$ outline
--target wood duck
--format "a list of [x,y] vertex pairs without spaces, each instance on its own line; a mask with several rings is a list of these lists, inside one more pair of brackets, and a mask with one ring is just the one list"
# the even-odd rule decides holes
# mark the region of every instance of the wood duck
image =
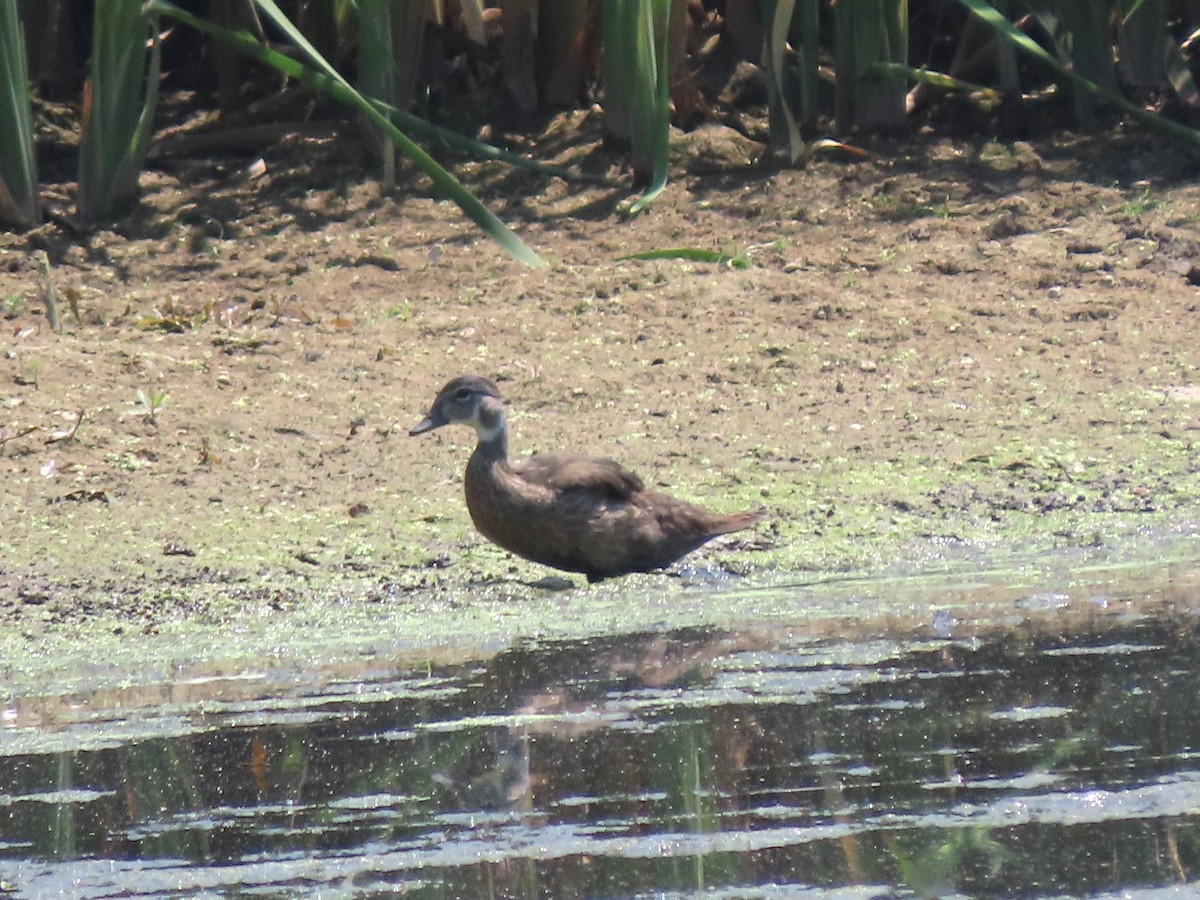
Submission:
[[441,389],[424,420],[409,431],[416,436],[449,424],[467,424],[475,429],[478,441],[465,470],[465,497],[471,517],[480,534],[496,544],[528,560],[567,571],[583,573],[590,582],[634,572],[647,572],[664,568],[716,536],[750,527],[761,517],[756,511],[719,515],[645,487],[640,478],[611,460],[568,454],[539,454],[511,465],[509,461],[505,407],[497,386],[485,377],[471,375],[455,378]]

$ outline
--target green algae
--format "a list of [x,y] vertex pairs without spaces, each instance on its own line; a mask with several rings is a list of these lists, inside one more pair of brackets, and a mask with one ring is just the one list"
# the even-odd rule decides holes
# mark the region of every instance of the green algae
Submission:
[[[758,461],[761,476],[722,487],[721,509],[765,508],[760,528],[708,546],[684,563],[700,577],[638,576],[554,593],[530,585],[550,573],[489,545],[472,530],[464,508],[446,510],[421,497],[395,500],[416,515],[347,521],[343,509],[215,506],[213,514],[184,521],[149,506],[79,504],[64,516],[22,510],[28,531],[0,547],[12,573],[34,565],[39,554],[53,553],[57,570],[78,576],[46,581],[37,595],[18,596],[0,629],[0,657],[11,682],[56,673],[61,687],[99,677],[96,660],[115,677],[168,679],[175,669],[238,659],[285,665],[367,654],[477,652],[529,637],[578,638],[651,629],[728,625],[752,620],[800,623],[848,615],[846,592],[808,588],[836,578],[873,586],[872,597],[910,590],[917,575],[945,571],[1007,584],[1053,570],[1056,560],[1087,558],[1086,568],[1197,559],[1195,510],[1200,507],[1200,474],[1189,441],[1138,432],[1098,456],[1080,439],[1048,437],[1036,446],[1009,439],[987,455],[860,460],[833,457],[784,473]],[[710,485],[720,478],[680,466],[679,486],[696,476]],[[164,535],[196,556],[164,556]]]
[[[166,592],[154,598],[170,607],[191,604],[205,610],[197,615],[169,618],[140,634],[119,616],[100,612],[83,626],[40,631],[7,629],[0,637],[1,670],[7,696],[91,694],[101,689],[124,690],[251,671],[317,678],[374,664],[420,668],[449,660],[485,658],[519,641],[569,640],[685,628],[804,628],[816,633],[848,629],[860,634],[935,633],[937,616],[951,612],[967,630],[1009,628],[1062,604],[1037,599],[1062,597],[1086,618],[1108,608],[1108,597],[1144,599],[1154,608],[1166,592],[1175,608],[1189,595],[1193,614],[1200,573],[1197,530],[1180,527],[1173,536],[1132,532],[1102,547],[1044,550],[1032,544],[1001,546],[930,544],[898,555],[873,570],[804,576],[759,568],[740,578],[697,569],[683,576],[642,575],[554,592],[511,579],[397,592],[358,580],[293,586],[285,604],[256,604],[218,585],[173,596]],[[1146,603],[1128,603],[1127,614],[1145,615]],[[752,554],[741,550],[732,555],[740,561]]]

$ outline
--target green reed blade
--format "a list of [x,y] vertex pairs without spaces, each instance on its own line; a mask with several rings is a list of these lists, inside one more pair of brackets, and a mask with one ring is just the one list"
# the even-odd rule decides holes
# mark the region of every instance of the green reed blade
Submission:
[[650,182],[643,194],[629,209],[631,216],[650,206],[664,188],[667,180],[669,156],[670,100],[669,86],[668,39],[672,0],[644,0],[642,7],[636,39],[640,82],[653,90],[635,90],[633,107],[632,160],[636,171],[649,172]]
[[160,53],[153,20],[143,13],[141,0],[97,0],[94,15],[91,71],[85,90],[83,129],[80,151],[78,208],[81,221],[91,224],[108,216],[136,192],[137,182],[148,148],[158,89]]
[[[365,96],[375,98],[391,106],[398,106],[398,81],[394,40],[393,7],[398,15],[403,8],[412,5],[403,1],[395,4],[390,0],[357,0],[358,44],[358,87]],[[378,149],[383,165],[382,183],[388,189],[395,184],[395,146],[384,134],[378,134]]]
[[770,137],[773,146],[786,148],[790,161],[795,163],[803,152],[804,144],[798,127],[796,113],[800,105],[794,78],[790,77],[787,66],[788,46],[796,4],[794,0],[763,0],[761,9],[764,21],[764,45],[762,59],[768,90],[768,109]]
[[1051,68],[1064,79],[1069,81],[1078,89],[1100,98],[1151,129],[1200,149],[1200,132],[1172,121],[1127,101],[1124,97],[1110,91],[1106,91],[1062,63],[1023,32],[1016,28],[1010,21],[984,0],[957,0],[980,20],[995,30],[1006,40]]
[[628,214],[636,214],[649,206],[665,187],[668,172],[670,110],[668,44],[672,3],[668,0],[606,0],[603,6],[602,30],[605,125],[611,134],[630,139],[631,161],[636,179],[649,183],[642,196],[627,209]]
[[[1061,19],[1070,37],[1070,58],[1072,70],[1084,79],[1096,85],[1103,91],[1112,93],[1117,89],[1112,45],[1108,29],[1110,10],[1108,0],[1059,0]],[[1073,90],[1073,99],[1077,122],[1089,126],[1094,120],[1098,97],[1088,90]]]
[[1175,45],[1168,40],[1166,0],[1121,0],[1122,14],[1119,28],[1121,55],[1121,66],[1123,77],[1128,83],[1142,87],[1155,87],[1161,84],[1166,77],[1167,47]]
[[749,256],[745,254],[731,254],[691,247],[678,247],[643,251],[616,257],[617,261],[642,260],[681,260],[712,263],[740,269],[748,268],[751,264]]
[[560,166],[544,163],[461,134],[434,124],[413,114],[369,98],[365,98],[408,133],[476,158],[501,162],[542,175],[562,178],[569,181],[581,181],[609,185],[615,184],[612,180],[603,175],[577,171]]
[[895,63],[881,63],[868,68],[867,73],[873,75],[894,80],[903,83],[910,81],[923,83],[948,91],[958,91],[983,95],[989,99],[999,99],[999,92],[994,88],[962,80],[946,74]]
[[604,127],[609,134],[620,140],[630,140],[632,131],[631,120],[632,97],[637,88],[634,72],[636,61],[629,23],[631,15],[636,15],[635,0],[606,0],[602,6],[602,72]]
[[393,5],[392,0],[358,0],[358,85],[363,93],[391,105],[397,105],[395,71],[396,67],[393,37],[392,17]]
[[799,103],[799,119],[803,126],[810,127],[816,124],[820,110],[820,90],[819,67],[820,43],[820,0],[800,0],[792,17],[789,39],[798,54],[796,77]]
[[29,77],[23,35],[15,2],[0,2],[0,220],[24,227],[35,224],[40,216],[30,99]]
[[324,58],[316,54],[311,45],[269,0],[254,0],[264,12],[304,52],[313,68],[271,49],[246,32],[231,32],[185,11],[167,0],[148,0],[147,8],[170,16],[218,39],[229,42],[239,50],[288,76],[310,85],[337,100],[359,110],[384,133],[388,135],[404,155],[433,182],[436,192],[449,198],[493,240],[518,261],[530,267],[544,266],[544,262],[455,178],[394,125],[385,114],[353,88]]
[[807,151],[798,124],[815,125],[820,111],[819,96],[820,0],[762,0],[761,10],[764,24],[763,70],[767,81],[770,140],[773,146],[785,148],[792,163],[799,161]]
[[843,132],[855,127],[870,129],[902,127],[906,118],[906,93],[903,85],[880,79],[870,74],[874,67],[889,63],[907,64],[908,44],[908,0],[845,0],[834,6],[836,31],[835,50],[837,81],[835,116],[838,129]]

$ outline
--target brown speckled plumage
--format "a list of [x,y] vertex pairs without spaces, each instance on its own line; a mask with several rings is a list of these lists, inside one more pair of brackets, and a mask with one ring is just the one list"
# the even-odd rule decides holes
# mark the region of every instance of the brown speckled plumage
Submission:
[[409,433],[420,434],[454,422],[473,426],[479,441],[468,463],[465,478],[466,503],[475,526],[487,539],[526,559],[560,569],[585,574],[590,582],[633,572],[647,572],[666,567],[715,536],[749,527],[760,518],[756,511],[719,516],[694,505],[645,488],[641,480],[612,460],[565,454],[540,454],[510,465],[507,455],[507,432],[503,402],[495,384],[482,376],[463,376],[450,381],[437,396],[426,418]]

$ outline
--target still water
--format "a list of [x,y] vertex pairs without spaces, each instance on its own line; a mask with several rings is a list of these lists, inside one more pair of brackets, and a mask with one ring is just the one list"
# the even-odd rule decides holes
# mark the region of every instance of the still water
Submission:
[[0,719],[0,897],[211,897],[646,898],[1182,896],[1200,888],[1200,604],[1150,616],[1105,612],[1065,626],[1007,627],[966,635],[950,615],[931,615],[926,626],[888,637],[791,628],[697,629],[565,642],[524,642],[476,660],[426,664],[382,656],[332,675],[289,680],[249,664],[235,672],[122,691],[14,698]]

